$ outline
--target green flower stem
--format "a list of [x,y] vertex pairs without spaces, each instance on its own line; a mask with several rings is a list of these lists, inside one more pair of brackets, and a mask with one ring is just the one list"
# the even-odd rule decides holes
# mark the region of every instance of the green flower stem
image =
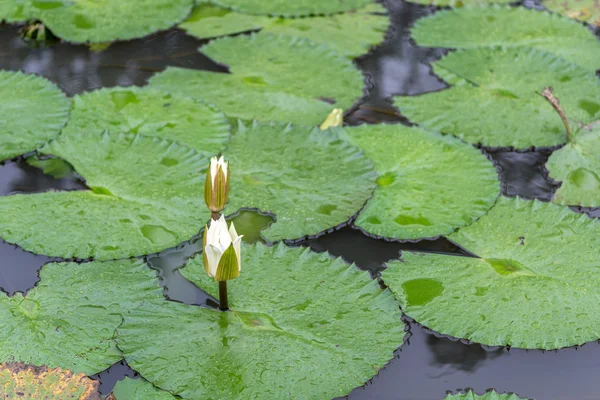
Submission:
[[221,311],[226,311],[229,309],[228,304],[227,281],[219,281],[219,300],[220,304],[219,307]]

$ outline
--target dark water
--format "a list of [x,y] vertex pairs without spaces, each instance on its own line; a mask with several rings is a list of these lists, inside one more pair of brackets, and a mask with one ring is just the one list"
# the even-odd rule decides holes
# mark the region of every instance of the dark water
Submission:
[[[490,349],[441,336],[407,320],[410,333],[406,343],[397,353],[397,357],[364,387],[355,389],[349,399],[430,400],[442,399],[446,392],[473,387],[478,393],[490,388],[539,399],[600,400],[600,346],[596,343],[552,352],[530,351],[500,348]],[[196,51],[201,42],[177,30],[160,33],[143,39],[113,44],[103,52],[92,52],[86,47],[60,43],[48,48],[31,48],[19,39],[17,26],[0,25],[0,69],[20,70],[45,76],[55,82],[69,95],[102,87],[136,85],[144,85],[150,76],[170,65],[191,68],[225,71],[222,67]],[[387,4],[391,13],[392,27],[384,43],[356,62],[368,77],[369,93],[348,118],[350,124],[385,122],[410,123],[391,105],[390,96],[416,94],[445,88],[445,84],[432,74],[428,63],[445,54],[446,50],[418,48],[409,38],[409,29],[416,19],[431,13],[435,9],[391,0]],[[295,246],[307,246],[318,252],[327,251],[377,276],[387,261],[400,258],[402,250],[468,255],[445,238],[404,243],[372,238],[349,225],[314,238],[291,244]],[[516,152],[499,149],[484,149],[499,168],[505,195],[549,200],[559,185],[548,178],[544,165],[552,150]],[[214,300],[176,271],[201,249],[201,238],[194,238],[178,247],[147,257],[148,264],[158,271],[167,298],[188,304],[217,306]],[[0,195],[43,192],[49,190],[82,190],[86,185],[73,173],[56,179],[22,159],[0,164]],[[28,253],[14,246],[0,242],[0,288],[10,295],[17,291],[26,291],[37,283],[39,268],[53,259]],[[237,229],[252,241],[260,241],[260,228],[269,224],[270,217],[244,212],[235,216]],[[124,361],[93,377],[100,380],[102,393],[109,394],[117,380],[136,375]],[[600,209],[573,209],[578,212],[585,212],[591,217],[600,217]]]

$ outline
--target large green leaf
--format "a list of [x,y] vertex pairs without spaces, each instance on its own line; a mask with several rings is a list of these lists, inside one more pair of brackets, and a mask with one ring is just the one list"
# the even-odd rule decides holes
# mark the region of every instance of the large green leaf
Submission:
[[482,395],[478,395],[471,390],[467,391],[469,392],[463,393],[454,394],[450,394],[443,400],[523,400],[514,393],[508,394],[500,394],[493,390],[489,391]]
[[30,364],[66,368],[76,373],[96,374],[123,358],[113,339],[116,328],[121,324],[124,316],[145,302],[164,298],[155,273],[140,260],[127,260],[118,262],[56,263],[45,265],[40,272],[40,283],[23,296],[20,292],[11,297],[0,292],[0,316],[2,320],[0,327],[0,361],[20,361]]
[[[118,330],[118,345],[125,355],[129,365],[157,386],[189,399],[282,399],[286,398],[321,399],[343,396],[369,379],[393,357],[393,351],[403,343],[404,330],[398,305],[389,291],[383,289],[364,272],[326,254],[316,254],[307,249],[288,248],[282,244],[272,247],[258,245],[242,247],[242,273],[240,277],[228,282],[230,313],[171,302],[149,303],[126,316],[123,324]],[[212,295],[218,291],[216,282],[207,276],[202,263],[202,256],[189,262],[182,273]]]
[[383,14],[387,11],[381,4],[370,4],[358,10],[329,16],[318,16],[302,18],[282,18],[243,14],[231,11],[211,4],[201,3],[194,10],[190,18],[179,26],[192,35],[201,38],[208,38],[261,29],[261,33],[270,33],[283,34],[306,38],[316,42],[322,42],[334,48],[340,53],[352,57],[358,56],[366,52],[371,46],[381,42],[388,28],[389,18]]
[[442,6],[459,7],[478,5],[483,5],[495,3],[500,4],[507,4],[513,2],[510,0],[410,0],[411,3],[414,3],[426,5]]
[[572,140],[562,148],[553,152],[546,165],[552,179],[563,182],[557,191],[553,200],[556,203],[566,205],[576,205],[586,207],[600,207],[600,123],[593,128],[588,129],[582,128],[576,132]]
[[175,246],[197,234],[210,215],[203,201],[205,171],[208,161],[206,157],[192,150],[172,142],[136,135],[85,132],[60,137],[42,150],[45,154],[52,154],[70,162],[85,179],[90,191],[51,192],[0,197],[0,237],[33,253],[72,258],[114,259],[152,253]]
[[116,400],[175,400],[176,398],[168,392],[158,389],[142,378],[134,379],[127,377],[123,380],[118,382],[113,390],[113,394]]
[[384,282],[395,294],[406,314],[425,326],[441,333],[483,344],[524,348],[554,349],[583,344],[600,339],[600,315],[597,311],[597,300],[600,295],[600,280],[598,255],[600,250],[600,221],[572,212],[569,208],[547,203],[501,197],[489,213],[473,224],[450,235],[449,239],[482,258],[471,258],[441,255],[403,254],[404,262],[392,262],[382,274]]
[[25,21],[31,18],[33,14],[30,0],[0,0],[0,21],[13,22],[20,22]]
[[0,160],[8,159],[34,150],[58,135],[61,129],[67,121],[69,113],[70,102],[63,93],[52,83],[41,77],[33,75],[27,75],[20,72],[0,71]]
[[561,119],[551,106],[539,93],[546,87],[551,86],[564,107],[573,119],[585,122],[589,122],[600,118],[600,81],[587,70],[565,61],[549,53],[529,48],[474,48],[451,53],[434,64],[434,71],[453,86],[448,89],[411,97],[396,97],[396,104],[408,118],[430,129],[455,135],[471,143],[479,143],[485,146],[511,146],[517,148],[526,148],[534,146],[554,146],[566,142],[566,136]]
[[201,48],[202,52],[219,62],[229,66],[230,74],[172,68],[156,75],[150,80],[151,86],[170,92],[175,92],[206,100],[223,110],[228,116],[245,119],[270,120],[314,125],[322,122],[332,109],[350,107],[362,94],[363,78],[351,61],[335,53],[328,47],[303,39],[267,34],[255,34],[247,36],[228,37],[216,40]]
[[352,143],[361,148],[374,163],[379,176],[377,189],[356,220],[356,225],[374,235],[402,239],[416,239],[448,234],[458,228],[469,224],[486,213],[493,205],[500,191],[500,185],[495,167],[482,152],[455,138],[401,125],[382,125],[366,125],[346,130]]
[[487,7],[467,7],[439,12],[429,17],[418,20],[412,31],[413,36],[420,46],[458,48],[470,48],[484,46],[527,46],[554,53],[562,58],[592,71],[600,68],[600,41],[591,31],[577,22],[559,15],[522,8],[496,5]]
[[547,8],[552,11],[558,12],[567,16],[590,24],[597,27],[600,27],[600,3],[596,0],[544,0],[543,5]]
[[225,154],[233,169],[229,202],[225,211],[232,213],[243,207],[256,209],[276,215],[276,221],[261,233],[269,240],[295,239],[316,234],[347,221],[356,214],[369,198],[375,186],[376,174],[370,161],[356,148],[341,140],[336,131],[322,131],[318,129],[278,124],[255,123],[251,126],[240,125]]
[[261,0],[213,0],[216,4],[249,14],[264,14],[288,16],[317,15],[338,13],[358,9],[368,4],[373,0],[329,0],[325,1],[319,0],[271,0],[267,1]]
[[107,129],[114,133],[118,132],[139,134],[159,137],[173,141],[207,155],[217,154],[224,148],[229,138],[230,126],[224,114],[212,107],[191,98],[159,92],[143,88],[113,88],[109,89],[101,89],[75,96],[70,119],[63,134],[100,133]]

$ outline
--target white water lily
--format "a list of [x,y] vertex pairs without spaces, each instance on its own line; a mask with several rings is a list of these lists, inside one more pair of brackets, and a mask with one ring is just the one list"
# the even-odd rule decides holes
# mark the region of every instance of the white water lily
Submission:
[[210,226],[205,227],[203,242],[203,256],[205,269],[208,275],[219,281],[224,281],[233,279],[239,276],[241,269],[241,240],[244,235],[238,235],[232,221],[228,229],[224,216],[221,216],[219,220],[211,220]]
[[205,182],[204,196],[207,207],[213,212],[219,212],[223,210],[228,199],[229,183],[229,173],[228,162],[221,156],[220,158],[214,157],[211,158],[210,163]]

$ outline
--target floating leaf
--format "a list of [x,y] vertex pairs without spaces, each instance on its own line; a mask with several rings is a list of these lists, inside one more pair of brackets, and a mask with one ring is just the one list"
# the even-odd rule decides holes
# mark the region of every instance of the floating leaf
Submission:
[[121,324],[123,316],[145,301],[164,298],[155,273],[140,260],[127,260],[118,262],[56,263],[45,265],[40,272],[40,283],[23,296],[20,292],[11,297],[0,292],[0,316],[3,322],[0,326],[0,339],[5,345],[0,348],[0,361],[16,360],[36,365],[67,368],[76,373],[96,374],[122,359],[113,339],[116,328]]
[[5,21],[11,23],[27,21],[27,20],[32,18],[31,4],[30,1],[14,0],[0,0],[0,22]]
[[[393,357],[393,353],[403,342],[404,330],[398,305],[389,291],[383,289],[365,273],[325,254],[316,254],[307,249],[289,248],[282,244],[272,247],[257,244],[253,246],[243,245],[242,273],[238,279],[228,282],[230,313],[166,301],[149,303],[127,315],[118,332],[119,348],[123,350],[129,365],[154,384],[184,398],[244,399],[248,398],[271,399],[295,398],[306,399],[322,399],[343,396],[369,379]],[[212,294],[216,294],[218,286],[205,272],[201,256],[190,261],[181,273]]]
[[543,5],[549,10],[560,13],[570,18],[576,19],[590,24],[597,27],[600,27],[600,3],[596,0],[544,0]]
[[33,75],[27,75],[20,72],[0,71],[0,123],[1,127],[0,138],[0,160],[8,159],[34,150],[58,135],[61,129],[67,121],[69,113],[70,103],[62,91],[52,83],[41,77]]
[[479,143],[485,146],[525,148],[536,146],[554,146],[566,142],[566,135],[560,117],[540,94],[544,87],[552,86],[563,107],[568,110],[573,119],[589,122],[600,118],[600,81],[588,71],[548,53],[528,48],[474,48],[455,52],[434,63],[434,71],[453,86],[446,90],[409,97],[396,97],[396,103],[402,113],[412,120],[429,129],[452,134],[472,143]]
[[330,0],[326,1],[316,0],[272,0],[268,1],[260,0],[212,0],[216,4],[242,12],[250,14],[264,14],[290,16],[333,14],[358,9],[368,4],[373,0]]
[[217,154],[224,148],[229,138],[230,126],[224,114],[213,107],[188,97],[173,95],[143,88],[113,88],[109,89],[101,89],[75,96],[71,116],[63,135],[74,134],[100,133],[107,129],[114,133],[132,133],[159,137],[173,141],[207,155]]
[[592,71],[600,68],[600,41],[591,31],[577,22],[558,15],[524,8],[495,5],[487,7],[468,7],[438,12],[429,17],[418,20],[412,31],[412,35],[420,46],[458,48],[470,48],[484,46],[527,46],[553,53],[566,60]]
[[389,25],[389,18],[383,14],[387,11],[381,4],[370,4],[365,7],[355,11],[327,16],[323,16],[300,18],[282,18],[243,14],[239,13],[207,3],[201,3],[194,10],[191,16],[179,26],[184,29],[190,34],[199,38],[209,38],[260,29],[262,33],[275,33],[307,38],[315,42],[322,42],[334,48],[340,53],[354,58],[364,53],[373,45],[380,43],[383,39]]
[[151,86],[170,92],[182,93],[196,98],[203,99],[223,110],[228,116],[250,120],[255,119],[298,123],[308,125],[317,125],[335,108],[348,108],[362,95],[363,76],[353,65],[351,61],[333,52],[327,47],[302,39],[266,34],[229,37],[216,40],[201,48],[202,52],[219,62],[229,65],[231,74],[172,68],[156,75],[150,80]]
[[520,348],[558,349],[600,339],[600,315],[597,311],[597,299],[600,292],[600,281],[598,255],[600,248],[600,223],[596,220],[573,212],[567,207],[546,203],[501,197],[489,213],[468,227],[460,229],[449,237],[454,243],[483,258],[471,258],[430,254],[424,255],[403,253],[404,262],[392,262],[382,274],[385,283],[395,294],[406,314],[425,326],[438,332],[492,346],[510,346]]
[[552,179],[563,182],[552,200],[556,203],[566,205],[576,205],[586,207],[600,207],[600,123],[593,128],[588,129],[582,128],[576,133],[573,139],[562,148],[553,152],[546,165]]
[[441,6],[458,7],[484,5],[493,3],[502,4],[507,4],[512,2],[512,0],[410,0],[411,3],[414,3],[426,5]]
[[463,393],[454,394],[450,394],[443,400],[525,400],[518,397],[515,393],[505,394],[500,394],[493,390],[486,393],[482,395],[478,395],[471,390],[467,391],[469,392]]
[[345,222],[358,212],[371,195],[374,188],[376,175],[370,162],[354,147],[341,140],[336,131],[277,124],[256,123],[247,127],[241,124],[224,155],[236,169],[231,178],[231,188],[226,213],[232,213],[243,207],[258,209],[275,215],[276,221],[261,233],[269,240],[295,239],[316,234]]
[[377,189],[357,219],[355,224],[372,234],[399,239],[416,239],[448,234],[458,228],[469,224],[483,215],[492,207],[500,191],[498,176],[493,164],[478,150],[453,137],[428,132],[418,128],[411,128],[400,125],[366,125],[346,130],[352,143],[361,148],[374,163],[379,175]]
[[71,371],[58,368],[50,369],[44,366],[39,367],[18,362],[0,364],[0,381],[1,395],[6,399],[30,399],[63,400],[67,399],[80,400],[102,400],[99,391],[99,382],[89,378],[84,374],[75,374]]
[[205,170],[208,163],[207,157],[175,143],[154,138],[117,134],[85,132],[79,135],[63,135],[43,149],[43,153],[55,155],[68,161],[85,180],[91,190],[85,191],[51,192],[0,197],[0,237],[35,253],[68,258],[75,257],[84,259],[91,257],[104,260],[154,253],[175,246],[197,234],[210,215],[204,204],[203,197]]
[[176,398],[168,392],[155,387],[149,382],[141,378],[133,379],[126,377],[125,379],[118,382],[113,390],[113,394],[117,400],[175,400]]

